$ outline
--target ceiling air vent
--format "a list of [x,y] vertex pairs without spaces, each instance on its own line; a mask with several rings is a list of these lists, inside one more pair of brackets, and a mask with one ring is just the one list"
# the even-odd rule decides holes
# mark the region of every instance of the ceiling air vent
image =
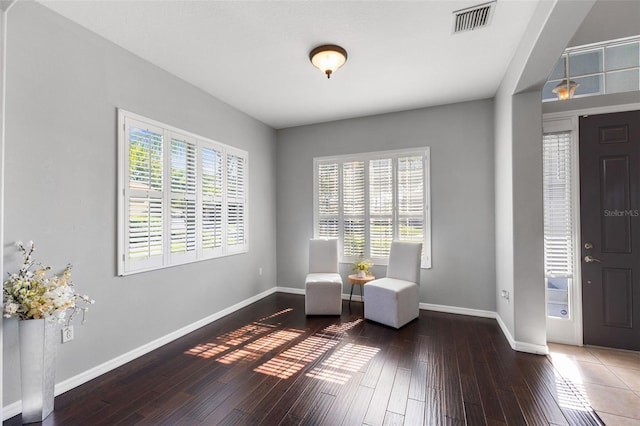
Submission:
[[454,11],[454,28],[453,33],[458,33],[468,31],[487,26],[490,22],[496,2],[495,1],[487,3],[456,11]]

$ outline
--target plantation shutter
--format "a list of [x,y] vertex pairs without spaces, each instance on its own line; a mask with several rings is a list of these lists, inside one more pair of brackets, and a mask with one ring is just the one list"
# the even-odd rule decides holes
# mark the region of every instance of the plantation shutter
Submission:
[[424,156],[398,157],[398,169],[397,173],[398,179],[397,189],[398,195],[398,235],[400,241],[415,242],[424,242],[424,222],[425,204],[424,197],[425,193],[424,188]]
[[372,258],[381,258],[388,257],[391,244],[393,240],[394,185],[393,172],[393,160],[389,158],[369,160],[369,215],[370,239],[369,256]]
[[131,120],[125,123],[125,134],[128,140],[127,164],[128,172],[128,183],[125,187],[125,200],[126,222],[125,245],[127,249],[125,259],[125,268],[129,270],[144,269],[162,264],[164,231],[163,224],[164,213],[163,206],[163,134],[161,130],[140,122]]
[[195,257],[196,245],[196,182],[197,178],[196,169],[196,142],[179,135],[171,135],[170,172],[171,199],[170,203],[171,209],[170,234],[170,252],[172,257]]
[[419,149],[358,154],[314,159],[314,234],[316,238],[339,238],[341,245],[340,262],[352,262],[361,256],[372,260],[377,264],[384,264],[388,258],[392,241],[396,240],[423,243],[423,265],[430,268],[430,222],[428,181],[429,161],[429,147]]
[[202,181],[201,185],[202,203],[201,207],[202,215],[202,233],[201,242],[203,251],[208,251],[221,252],[223,241],[223,198],[224,182],[223,153],[221,149],[206,146],[201,149],[201,177]]
[[343,231],[343,255],[346,257],[355,257],[364,256],[365,248],[365,179],[364,174],[365,166],[363,161],[351,161],[343,163],[342,168],[342,190],[343,222],[344,226]]
[[317,181],[317,201],[316,199],[317,206],[316,210],[317,218],[317,229],[316,234],[318,238],[339,238],[339,212],[340,208],[339,195],[339,166],[337,162],[318,164],[316,177]]
[[226,240],[228,251],[233,252],[243,250],[245,246],[245,234],[246,230],[245,209],[246,205],[245,190],[246,161],[244,157],[235,153],[227,153],[227,221]]
[[557,133],[546,133],[543,137],[543,191],[544,213],[544,245],[545,271],[546,277],[573,277],[573,227],[571,167],[571,132],[559,132]]

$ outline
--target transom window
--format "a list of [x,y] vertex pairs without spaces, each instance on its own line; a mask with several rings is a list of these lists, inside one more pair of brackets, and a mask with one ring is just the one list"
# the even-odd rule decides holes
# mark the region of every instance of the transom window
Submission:
[[335,157],[314,158],[314,235],[318,238],[339,238],[341,245],[341,262],[352,262],[360,257],[368,258],[379,264],[386,264],[392,240],[423,242],[423,267],[431,267],[431,248],[429,194],[429,147],[410,150],[378,152]]
[[639,36],[566,49],[556,64],[553,71],[543,89],[542,97],[543,101],[555,101],[559,98],[551,91],[566,78],[578,84],[573,97],[582,97],[640,90],[640,36]]
[[248,154],[243,151],[123,110],[119,110],[119,260],[118,273],[122,275],[192,262],[247,251],[247,210]]

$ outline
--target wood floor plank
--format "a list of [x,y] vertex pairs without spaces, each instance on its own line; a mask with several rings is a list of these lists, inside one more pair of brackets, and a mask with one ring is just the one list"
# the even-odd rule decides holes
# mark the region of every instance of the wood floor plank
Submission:
[[[304,296],[276,293],[210,324],[57,397],[56,410],[42,425],[213,425],[373,425],[389,424],[422,425],[601,425],[600,419],[586,406],[565,405],[567,398],[581,399],[577,389],[557,376],[548,357],[514,352],[495,320],[435,312],[421,311],[419,319],[397,330],[362,319],[361,303],[354,302],[351,312],[345,302],[341,316],[304,316]],[[21,425],[20,415],[4,421],[7,426]]]
[[409,390],[409,387],[411,375],[411,370],[399,367],[397,369],[387,408],[388,411],[403,415],[405,414]]
[[422,361],[417,361],[411,371],[410,383],[409,387],[408,398],[415,400],[424,402],[426,393],[427,369],[427,363]]
[[404,423],[407,425],[418,425],[423,424],[424,419],[425,405],[425,401],[420,401],[413,399],[408,399],[405,413],[404,418]]
[[385,361],[379,379],[376,384],[372,399],[365,417],[364,422],[369,425],[380,425],[384,419],[396,374],[399,357],[401,349],[397,346],[391,346],[385,357]]
[[[345,416],[341,424],[342,426],[358,425],[363,424],[365,416],[373,398],[374,389],[366,386],[359,386],[356,395]],[[336,425],[333,423],[322,423],[328,426]]]
[[383,425],[386,426],[402,426],[404,423],[404,416],[400,414],[388,411],[387,411],[383,420]]

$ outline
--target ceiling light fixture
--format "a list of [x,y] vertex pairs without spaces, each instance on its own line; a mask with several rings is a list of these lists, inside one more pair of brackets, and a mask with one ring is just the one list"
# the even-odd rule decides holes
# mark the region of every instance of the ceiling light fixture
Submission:
[[571,80],[567,79],[564,79],[551,91],[557,95],[559,100],[565,100],[573,98],[575,91],[579,84]]
[[318,68],[326,74],[329,79],[331,74],[345,63],[347,59],[347,54],[346,50],[339,46],[335,45],[323,45],[315,48],[310,52],[309,56],[312,64]]

